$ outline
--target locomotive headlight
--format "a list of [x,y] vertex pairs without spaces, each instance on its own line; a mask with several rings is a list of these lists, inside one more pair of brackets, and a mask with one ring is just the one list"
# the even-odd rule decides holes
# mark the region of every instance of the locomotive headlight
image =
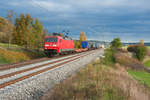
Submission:
[[45,46],[50,46],[47,44],[45,44]]
[[58,45],[55,44],[52,46],[56,47]]

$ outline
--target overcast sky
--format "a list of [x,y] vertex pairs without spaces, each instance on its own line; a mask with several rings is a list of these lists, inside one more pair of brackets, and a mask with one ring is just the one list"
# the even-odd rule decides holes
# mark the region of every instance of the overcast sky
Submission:
[[50,32],[61,32],[65,29],[66,30],[70,30],[70,34],[73,38],[77,39],[79,37],[80,31],[82,31],[86,32],[87,38],[90,39],[101,40],[106,39],[104,40],[110,41],[114,38],[116,37],[120,37],[122,41],[140,41],[138,40],[143,39],[146,41],[150,41],[150,0],[0,0],[0,16],[6,18],[8,10],[13,10],[16,14],[17,17],[20,13],[28,13],[33,17],[39,18],[39,19],[43,24],[46,29]]

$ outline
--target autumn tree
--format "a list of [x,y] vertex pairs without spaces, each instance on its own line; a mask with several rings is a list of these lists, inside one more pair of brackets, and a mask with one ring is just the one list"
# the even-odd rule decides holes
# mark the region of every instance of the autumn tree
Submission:
[[[26,46],[26,48],[30,48],[32,42],[31,40],[32,40],[32,37],[35,38],[33,37],[33,33],[32,33],[32,22],[33,22],[33,20],[29,14],[26,14],[26,16],[25,16],[25,27],[24,27],[24,32],[26,33],[24,35],[25,35],[25,46]],[[31,42],[30,41],[31,41]]]
[[37,18],[33,24],[32,25],[33,27],[34,39],[33,38],[34,46],[37,48],[43,47],[42,46],[44,42],[45,33],[42,23],[41,24]]
[[16,17],[15,24],[15,28],[14,39],[15,43],[22,46],[25,45],[25,18],[24,14],[20,14],[20,15],[17,19]]
[[81,32],[80,35],[80,41],[86,41],[86,37],[85,32]]
[[15,29],[16,27],[15,31],[16,29],[15,35],[14,33],[15,39],[14,39],[16,42],[16,44],[24,46],[27,48],[33,49],[34,48],[38,48],[42,47],[42,46],[44,39],[45,34],[43,33],[45,33],[42,23],[40,23],[38,19],[36,19],[32,18],[29,14],[23,15],[25,14],[21,14],[19,18],[16,18],[15,27],[16,25]]
[[24,14],[21,14],[19,18],[16,18],[15,24],[16,28],[15,30],[16,30],[15,34],[15,38],[16,44],[24,46],[27,48],[28,48],[30,43],[29,44],[30,40],[29,42],[30,38],[29,40],[30,35],[32,35],[32,19],[30,15],[28,14],[27,13],[25,17]]
[[10,46],[13,36],[12,36],[14,28],[12,23],[12,19],[13,15],[14,14],[12,10],[8,11],[8,16],[7,16],[9,24],[8,23],[8,28],[7,32],[8,36],[8,48],[10,48]]
[[5,18],[0,17],[0,42],[6,43],[7,41],[6,40],[7,36],[6,32],[8,28],[7,29],[7,25],[8,27],[7,22],[8,24],[7,20],[3,19]]
[[[11,38],[12,38],[12,34],[14,26],[11,22],[10,24],[11,21],[9,21],[1,17],[0,18],[0,42],[5,43],[9,43]],[[11,36],[11,37],[10,38],[10,36]]]
[[144,40],[140,40],[140,45],[143,46],[144,46]]

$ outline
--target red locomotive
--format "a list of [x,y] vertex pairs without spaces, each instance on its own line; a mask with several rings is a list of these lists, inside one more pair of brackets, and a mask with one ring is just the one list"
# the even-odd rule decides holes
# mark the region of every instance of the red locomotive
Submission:
[[58,35],[54,36],[56,35],[52,36],[46,36],[45,41],[44,47],[44,51],[47,56],[51,56],[56,54],[60,54],[73,53],[74,51],[74,42],[71,38],[65,37],[63,37]]

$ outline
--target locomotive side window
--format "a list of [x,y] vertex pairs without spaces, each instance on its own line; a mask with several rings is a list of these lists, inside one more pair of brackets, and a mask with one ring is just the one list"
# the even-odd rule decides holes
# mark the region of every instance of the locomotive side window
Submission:
[[61,43],[61,40],[58,41]]
[[46,41],[47,42],[57,42],[57,38],[46,38],[45,42]]

